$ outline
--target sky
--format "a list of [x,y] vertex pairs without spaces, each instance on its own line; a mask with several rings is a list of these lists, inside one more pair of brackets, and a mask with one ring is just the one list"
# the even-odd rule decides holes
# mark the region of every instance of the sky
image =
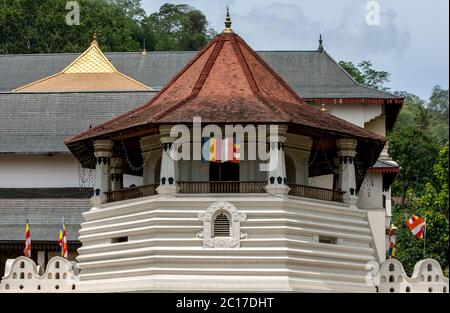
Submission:
[[205,14],[212,28],[219,32],[223,30],[226,8],[228,4],[233,24],[232,28],[255,50],[317,50],[319,33],[323,36],[325,50],[337,61],[343,60],[357,63],[363,60],[371,60],[376,70],[385,70],[391,73],[391,81],[388,85],[392,91],[407,91],[428,100],[433,86],[438,85],[447,89],[449,84],[449,0],[380,0],[374,1],[362,0],[208,0],[141,0],[148,15],[157,11],[163,3],[188,4],[199,9]]

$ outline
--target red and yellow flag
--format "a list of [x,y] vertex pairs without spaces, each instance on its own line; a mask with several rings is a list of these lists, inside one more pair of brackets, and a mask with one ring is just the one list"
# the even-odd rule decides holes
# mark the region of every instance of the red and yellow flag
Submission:
[[59,238],[58,242],[61,248],[61,256],[65,258],[68,258],[67,241],[67,232],[65,223],[63,217],[61,224],[60,232],[59,234]]
[[426,226],[426,220],[418,215],[414,215],[406,221],[406,224],[410,230],[416,237],[420,239],[423,238],[423,234]]
[[31,258],[31,234],[29,229],[28,220],[27,221],[26,225],[25,238],[25,248],[23,251],[25,256]]

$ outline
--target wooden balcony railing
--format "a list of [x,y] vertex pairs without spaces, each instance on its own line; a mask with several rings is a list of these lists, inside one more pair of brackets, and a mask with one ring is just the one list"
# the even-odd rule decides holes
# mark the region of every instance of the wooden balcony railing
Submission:
[[107,200],[108,203],[118,201],[132,199],[142,197],[152,196],[157,194],[156,189],[160,184],[153,184],[149,185],[122,189],[115,191],[106,192]]
[[217,193],[265,193],[265,189],[266,181],[213,181],[205,182],[201,181],[195,182],[178,182],[180,189],[180,193],[185,194]]
[[291,189],[289,195],[314,199],[330,201],[339,202],[343,202],[343,196],[344,192],[336,190],[329,189],[317,187],[307,186],[302,185],[288,184]]
[[[200,181],[185,182],[178,182],[180,189],[179,194],[201,194],[216,193],[220,194],[235,193],[265,193],[265,187],[267,183],[264,181],[212,181],[208,182]],[[343,192],[335,190],[309,186],[289,184],[290,190],[289,195],[307,198],[338,202],[343,202]],[[123,189],[115,191],[106,192],[107,200],[108,203],[118,201],[150,196],[157,194],[156,189],[159,185],[157,184],[143,186]]]

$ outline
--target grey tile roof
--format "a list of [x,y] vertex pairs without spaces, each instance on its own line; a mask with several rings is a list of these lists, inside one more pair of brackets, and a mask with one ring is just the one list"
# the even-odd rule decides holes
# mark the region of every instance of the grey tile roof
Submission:
[[11,241],[24,240],[25,225],[28,218],[32,240],[43,241],[57,241],[62,218],[64,217],[67,228],[69,241],[77,240],[80,225],[83,221],[82,213],[88,210],[91,206],[87,198],[79,198],[75,199],[0,199],[0,241]]
[[[359,85],[325,52],[321,53],[314,51],[262,51],[258,52],[267,63],[303,98],[396,98],[389,94]],[[145,55],[138,53],[120,53],[106,53],[106,55],[119,71],[155,89],[161,88],[195,56],[197,52],[149,52]],[[0,91],[9,91],[37,80],[59,72],[72,62],[79,54],[64,54],[12,55],[0,55]]]
[[110,119],[119,114],[130,110],[136,106],[147,102],[156,92],[117,92],[99,93],[94,92],[90,93],[0,93],[0,153],[46,153],[51,152],[67,154],[68,150],[64,144],[64,139],[69,136],[77,134],[90,127]]

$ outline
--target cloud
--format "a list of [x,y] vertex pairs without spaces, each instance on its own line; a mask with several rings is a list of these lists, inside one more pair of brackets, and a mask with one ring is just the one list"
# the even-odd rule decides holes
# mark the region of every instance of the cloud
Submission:
[[408,28],[401,29],[396,23],[396,13],[389,9],[382,10],[384,6],[380,5],[380,21],[379,25],[369,25],[366,21],[366,17],[369,12],[365,7],[365,2],[358,1],[354,1],[350,7],[347,7],[343,16],[335,27],[325,31],[326,38],[328,38],[326,46],[340,50],[340,54],[345,52],[350,57],[357,56],[360,58],[383,54],[393,53],[398,57],[402,56],[404,50],[407,49],[411,42],[411,37]]
[[311,19],[306,16],[298,5],[294,4],[276,2],[264,7],[256,6],[245,15],[234,14],[236,22],[234,28],[254,49],[261,50],[297,50],[309,46],[313,49],[317,48],[317,43],[320,30],[320,23]]

